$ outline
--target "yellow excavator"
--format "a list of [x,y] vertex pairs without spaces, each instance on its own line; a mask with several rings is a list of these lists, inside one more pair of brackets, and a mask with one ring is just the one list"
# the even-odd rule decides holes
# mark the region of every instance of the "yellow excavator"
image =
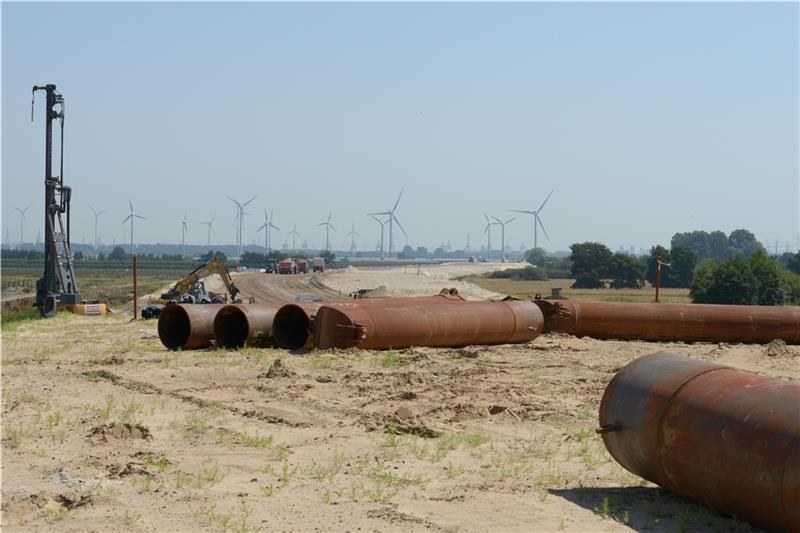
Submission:
[[[148,306],[142,309],[142,318],[156,318],[165,305],[172,303],[204,304],[209,303],[227,303],[230,294],[230,303],[242,303],[237,297],[239,290],[235,285],[222,259],[215,255],[209,262],[197,268],[175,283],[167,292],[163,293],[160,298],[151,300]],[[214,273],[219,274],[229,294],[211,292],[206,291],[205,285],[202,279]]]

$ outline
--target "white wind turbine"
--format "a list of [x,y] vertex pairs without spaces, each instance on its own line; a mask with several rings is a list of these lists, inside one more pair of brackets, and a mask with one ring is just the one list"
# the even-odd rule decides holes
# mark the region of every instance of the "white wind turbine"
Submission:
[[292,235],[292,249],[294,252],[297,248],[296,247],[296,237],[301,236],[296,230],[296,223],[293,228],[293,229],[288,233]]
[[551,190],[551,191],[546,198],[539,207],[539,208],[533,211],[523,210],[509,210],[515,212],[533,215],[534,217],[534,249],[538,248],[538,228],[540,226],[549,242],[549,236],[546,231],[543,225],[540,217],[540,213],[543,208],[555,190]]
[[130,213],[122,222],[122,225],[130,219],[130,253],[132,257],[134,254],[134,218],[144,219],[146,218],[135,213],[131,202],[129,199]]
[[383,261],[384,257],[384,226],[387,222],[381,220],[373,215],[369,215],[380,225],[381,229],[380,250],[380,257]]
[[511,222],[518,217],[513,217],[509,219],[504,222],[496,217],[492,217],[497,221],[495,222],[501,226],[501,262],[505,262],[505,251],[506,247],[505,238],[505,225]]
[[246,202],[241,203],[231,197],[226,195],[237,207],[236,216],[233,223],[237,233],[237,240],[236,244],[239,257],[241,257],[243,250],[242,232],[244,225],[244,215],[245,217],[244,207],[256,199],[256,195]]
[[491,227],[498,224],[495,222],[491,222],[491,221],[486,213],[483,213],[487,223],[484,231],[487,235],[487,260],[491,260]]
[[99,211],[95,210],[91,205],[90,208],[94,214],[94,244],[95,252],[96,254],[99,247],[98,234],[98,221],[100,216],[104,213],[108,211],[107,209]]
[[355,236],[360,235],[361,234],[355,231],[354,223],[352,223],[351,230],[351,232],[346,235],[351,237],[351,245],[350,252],[351,254],[355,253],[356,247],[355,240]]
[[389,222],[389,252],[390,258],[393,254],[394,247],[393,234],[393,224],[396,223],[406,237],[408,236],[395,214],[397,208],[405,188],[402,188],[392,209],[383,212],[369,213],[370,216],[381,215],[386,215],[389,219],[385,222]]
[[20,239],[19,248],[21,251],[24,238],[24,223],[26,219],[26,213],[28,209],[32,206],[32,203],[23,209],[21,209],[16,207],[12,208],[19,212],[21,217],[20,230]]
[[319,226],[326,226],[326,250],[330,250],[329,235],[329,230],[332,229],[335,231],[337,230],[335,228],[330,222],[332,216],[332,212],[330,212],[327,221],[317,224]]
[[215,236],[215,232],[213,228],[213,224],[216,216],[215,212],[210,221],[204,222],[202,222],[202,224],[207,225],[207,246],[210,246],[210,239],[212,232]]
[[271,229],[274,229],[280,231],[278,227],[273,224],[274,216],[274,212],[270,211],[270,216],[268,217],[266,208],[264,211],[264,218],[265,222],[257,231],[265,230],[265,245],[266,253],[271,252]]
[[187,221],[187,214],[185,214],[183,219],[182,222],[182,257],[186,257],[185,240],[185,236],[188,230]]

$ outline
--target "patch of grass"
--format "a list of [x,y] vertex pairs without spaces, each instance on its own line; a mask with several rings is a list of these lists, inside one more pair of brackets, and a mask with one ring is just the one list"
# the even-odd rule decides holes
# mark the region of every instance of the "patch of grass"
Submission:
[[203,518],[213,527],[219,531],[237,533],[246,533],[255,529],[247,522],[253,511],[242,501],[240,505],[237,509],[225,512],[217,510],[216,504],[211,504],[201,508],[196,512]]
[[122,522],[127,526],[131,526],[138,522],[141,517],[141,513],[136,513],[126,509],[124,514],[122,517]]
[[45,509],[44,514],[46,517],[53,521],[62,521],[71,516],[71,511],[65,507],[60,505],[53,509]]
[[401,358],[398,352],[394,350],[389,350],[381,353],[375,360],[375,364],[381,368],[392,369],[400,368],[410,364],[408,360]]
[[195,477],[194,484],[196,488],[201,489],[210,487],[222,481],[226,476],[228,472],[223,472],[216,461],[212,459],[208,459]]
[[268,448],[273,442],[273,436],[252,435],[245,432],[238,432],[230,430],[226,428],[218,428],[216,434],[218,443],[230,445],[239,444],[246,447],[255,448]]

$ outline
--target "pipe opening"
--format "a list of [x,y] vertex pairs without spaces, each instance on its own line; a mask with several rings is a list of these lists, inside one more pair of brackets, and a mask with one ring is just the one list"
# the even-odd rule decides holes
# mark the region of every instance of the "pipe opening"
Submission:
[[214,320],[213,327],[215,340],[217,345],[225,348],[240,348],[244,346],[248,338],[249,332],[249,324],[245,312],[240,308],[233,306],[225,306],[217,314]]
[[160,312],[158,323],[158,332],[160,340],[169,350],[176,350],[185,346],[189,339],[191,332],[191,322],[187,313],[183,308],[177,305],[168,305]]
[[292,304],[281,307],[274,317],[273,328],[273,333],[278,347],[292,350],[301,348],[306,345],[309,339],[310,321],[309,315],[299,306]]

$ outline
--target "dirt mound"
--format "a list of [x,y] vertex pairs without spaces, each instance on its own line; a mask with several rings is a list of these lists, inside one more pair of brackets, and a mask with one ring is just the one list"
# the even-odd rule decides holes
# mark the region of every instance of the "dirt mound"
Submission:
[[148,440],[153,439],[150,430],[146,427],[139,424],[121,423],[111,422],[111,423],[93,427],[88,436],[94,442],[107,442],[111,439],[141,439]]
[[257,377],[270,379],[281,378],[289,378],[295,376],[295,373],[286,367],[282,364],[282,360],[279,358],[274,360],[267,372],[260,375]]
[[70,494],[72,493],[52,495],[46,492],[40,492],[21,497],[13,497],[5,501],[2,508],[3,509],[4,519],[18,519],[42,511],[47,511],[55,513],[64,509],[71,510],[89,505],[93,502],[92,494]]
[[786,344],[782,339],[775,339],[764,347],[764,354],[770,357],[792,357],[797,355],[797,352]]

